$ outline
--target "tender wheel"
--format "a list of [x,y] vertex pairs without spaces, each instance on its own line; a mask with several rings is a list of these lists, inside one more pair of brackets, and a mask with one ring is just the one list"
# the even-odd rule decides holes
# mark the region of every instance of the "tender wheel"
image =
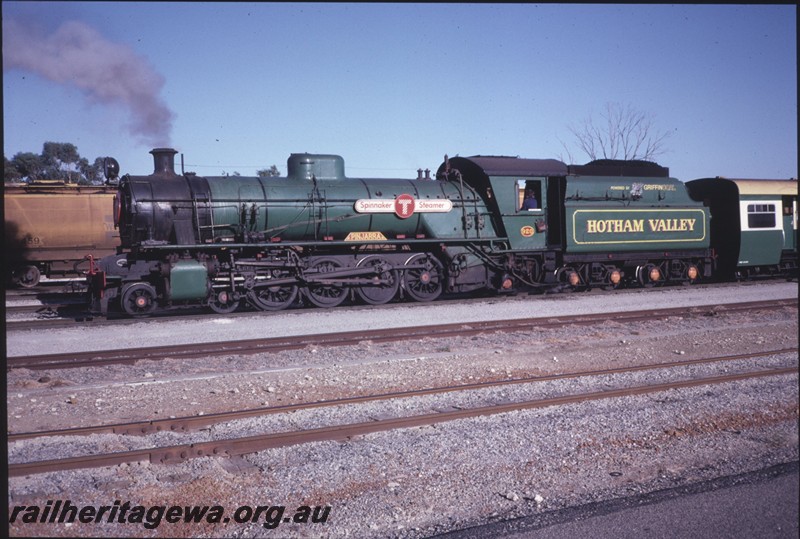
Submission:
[[684,279],[681,284],[685,286],[688,286],[697,282],[700,274],[700,270],[699,266],[691,263],[686,266],[686,269]]
[[39,284],[41,276],[40,270],[35,266],[30,265],[23,268],[18,272],[15,281],[21,286],[25,288],[32,288]]
[[400,281],[396,270],[386,269],[391,267],[390,262],[384,258],[375,255],[371,255],[360,260],[357,265],[359,267],[373,267],[376,271],[375,275],[371,277],[373,284],[361,286],[356,289],[357,295],[365,302],[369,304],[378,305],[387,303],[395,297],[400,285]]
[[645,287],[652,287],[663,282],[663,276],[659,268],[653,264],[645,264],[647,265],[637,267],[637,280],[639,284]]
[[157,306],[157,294],[153,286],[147,283],[140,282],[127,285],[123,290],[121,301],[122,306],[125,312],[131,316],[136,317],[146,316],[154,312]]
[[562,285],[568,285],[568,290],[576,291],[587,288],[582,283],[581,276],[575,268],[568,266],[564,266],[555,271],[555,280]]
[[444,280],[444,270],[442,265],[434,256],[427,254],[418,254],[411,257],[405,264],[406,268],[403,273],[402,284],[405,291],[410,297],[417,301],[425,302],[434,300],[442,293]]
[[[328,308],[337,306],[344,302],[347,296],[348,288],[332,283],[324,283],[310,283],[305,290],[305,295],[311,303],[319,307]],[[326,258],[318,261],[313,264],[306,273],[307,277],[324,278],[324,274],[338,270],[342,267],[341,263],[335,259],[331,258]]]
[[209,301],[209,307],[215,312],[221,314],[226,314],[231,313],[237,310],[240,304],[240,300],[235,300],[231,291],[225,290],[221,290],[221,291],[214,293]]
[[247,297],[250,302],[256,307],[262,310],[269,311],[273,311],[285,309],[293,303],[297,297],[298,289],[298,285],[276,285],[274,286],[262,286],[254,288],[248,292]]
[[612,267],[606,269],[606,273],[602,287],[603,290],[612,290],[617,289],[620,285],[622,281],[623,272],[616,268]]

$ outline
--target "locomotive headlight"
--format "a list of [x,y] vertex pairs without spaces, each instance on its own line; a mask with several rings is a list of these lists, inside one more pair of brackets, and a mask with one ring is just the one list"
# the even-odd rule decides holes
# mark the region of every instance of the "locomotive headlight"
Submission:
[[103,159],[103,171],[105,178],[109,181],[113,181],[118,180],[119,176],[120,167],[118,161],[111,157],[107,157]]

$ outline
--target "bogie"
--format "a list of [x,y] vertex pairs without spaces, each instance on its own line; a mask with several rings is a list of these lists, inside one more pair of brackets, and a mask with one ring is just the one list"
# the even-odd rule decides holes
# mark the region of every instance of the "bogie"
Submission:
[[156,290],[151,284],[144,282],[136,282],[125,285],[122,289],[121,301],[122,306],[126,313],[134,317],[146,316],[153,313],[157,307],[157,294]]
[[227,314],[236,311],[240,305],[240,301],[237,294],[228,289],[213,290],[208,302],[209,307],[215,312],[221,314]]

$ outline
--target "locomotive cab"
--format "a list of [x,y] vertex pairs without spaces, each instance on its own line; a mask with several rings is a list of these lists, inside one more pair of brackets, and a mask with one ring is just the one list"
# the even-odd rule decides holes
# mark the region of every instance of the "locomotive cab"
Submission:
[[563,217],[559,200],[567,167],[563,162],[552,159],[523,159],[516,157],[494,156],[476,156],[467,158],[452,158],[439,169],[439,174],[445,174],[448,167],[459,171],[465,182],[483,196],[493,218],[497,218],[496,227],[499,234],[507,237],[510,248],[514,250],[543,250],[549,247],[556,247],[562,244]]

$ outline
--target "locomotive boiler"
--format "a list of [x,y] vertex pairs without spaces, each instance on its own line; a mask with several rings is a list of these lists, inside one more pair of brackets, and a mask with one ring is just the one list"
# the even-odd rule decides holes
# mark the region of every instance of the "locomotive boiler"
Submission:
[[[367,303],[386,303],[399,294],[421,301],[434,300],[445,288],[467,290],[483,284],[487,276],[487,268],[467,262],[463,253],[498,240],[485,203],[468,185],[421,177],[416,180],[354,179],[345,177],[343,158],[334,155],[294,154],[289,157],[286,178],[232,177],[200,177],[193,174],[175,174],[173,149],[153,149],[155,171],[150,176],[123,176],[114,205],[114,220],[120,232],[120,255],[99,260],[92,278],[95,299],[100,299],[103,312],[115,297],[129,315],[149,314],[159,305],[206,303],[219,313],[234,310],[243,300],[260,309],[273,310],[291,306],[301,290],[303,299],[323,308],[337,305],[353,294]],[[458,264],[445,284],[445,264]]]

